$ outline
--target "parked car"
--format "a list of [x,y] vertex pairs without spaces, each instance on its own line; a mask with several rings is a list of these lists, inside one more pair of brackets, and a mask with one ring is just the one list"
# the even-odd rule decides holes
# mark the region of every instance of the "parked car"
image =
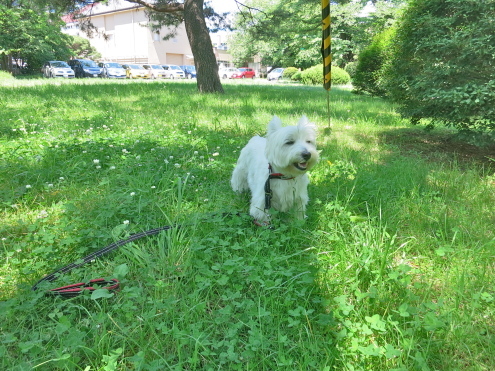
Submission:
[[241,73],[241,78],[255,78],[255,73],[254,69],[246,67],[241,67],[243,68],[239,68],[239,70]]
[[285,68],[276,68],[274,69],[268,73],[267,77],[268,81],[277,80],[281,79],[283,75],[284,69]]
[[126,71],[126,77],[131,79],[138,78],[143,78],[147,79],[150,78],[150,74],[148,70],[145,69],[142,65],[132,64],[124,64],[123,67]]
[[165,78],[167,77],[167,73],[166,72],[162,67],[161,65],[151,64],[146,64],[142,66],[149,71],[151,80],[152,79],[161,78]]
[[122,66],[121,64],[114,62],[101,62],[97,65],[101,68],[100,77],[109,78],[126,78],[126,71]]
[[102,71],[95,62],[91,60],[87,59],[74,59],[68,61],[69,66],[73,69],[76,77],[98,77]]
[[63,61],[49,61],[44,63],[42,70],[43,76],[49,78],[59,77],[70,78],[75,78],[75,73],[67,63]]
[[185,74],[183,70],[177,65],[167,64],[163,65],[162,64],[163,69],[167,72],[167,77],[172,79],[179,78],[185,78]]
[[238,68],[229,67],[228,68],[224,68],[219,70],[219,74],[220,78],[225,79],[230,78],[228,79],[235,78],[241,78],[241,73]]
[[196,70],[194,65],[181,65],[180,68],[185,72],[186,78],[193,79],[191,78],[196,78]]

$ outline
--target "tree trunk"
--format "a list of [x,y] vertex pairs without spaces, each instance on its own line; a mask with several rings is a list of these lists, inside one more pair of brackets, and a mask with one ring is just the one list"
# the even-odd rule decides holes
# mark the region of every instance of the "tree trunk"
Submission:
[[203,93],[224,93],[218,73],[218,67],[211,40],[204,16],[203,10],[204,0],[184,0],[184,19],[187,36],[193,53],[195,66],[197,71],[197,82],[198,90]]

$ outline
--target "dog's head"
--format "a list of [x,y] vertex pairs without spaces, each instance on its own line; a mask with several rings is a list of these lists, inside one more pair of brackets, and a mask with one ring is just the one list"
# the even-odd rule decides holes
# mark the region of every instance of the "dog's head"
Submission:
[[271,164],[285,174],[295,176],[303,174],[317,163],[319,155],[316,149],[316,126],[308,121],[306,115],[301,118],[296,126],[287,126],[283,127],[280,119],[275,115],[268,125],[266,151],[266,157]]

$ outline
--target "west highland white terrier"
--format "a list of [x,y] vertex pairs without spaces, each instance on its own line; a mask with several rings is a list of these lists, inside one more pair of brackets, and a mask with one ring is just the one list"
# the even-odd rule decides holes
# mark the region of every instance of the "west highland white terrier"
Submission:
[[234,191],[239,192],[250,190],[251,194],[250,214],[255,220],[255,224],[266,225],[270,223],[270,216],[268,212],[271,207],[281,212],[294,211],[297,218],[303,219],[309,198],[307,191],[309,180],[306,172],[312,168],[317,162],[319,157],[316,147],[316,125],[309,122],[306,116],[302,117],[296,126],[282,126],[282,121],[275,115],[268,125],[266,138],[258,136],[251,138],[247,145],[242,149],[231,179],[231,185]]

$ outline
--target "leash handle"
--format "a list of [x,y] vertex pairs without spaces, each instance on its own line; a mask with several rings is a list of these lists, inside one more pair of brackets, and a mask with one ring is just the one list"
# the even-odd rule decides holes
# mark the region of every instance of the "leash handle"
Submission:
[[[128,243],[144,237],[155,235],[164,230],[168,230],[174,228],[180,228],[180,225],[173,225],[171,226],[165,226],[134,234],[125,239],[113,243],[99,250],[88,255],[87,256],[61,268],[39,280],[32,288],[33,291],[36,291],[41,283],[46,281],[51,282],[55,281],[59,276],[83,265],[111,252],[112,251]],[[61,291],[59,290],[73,286],[78,286],[82,283],[71,285],[48,291],[48,293],[60,293],[64,292],[68,294],[63,296],[71,297],[79,295],[82,291],[81,287],[75,291]],[[109,282],[102,279],[89,280],[90,283],[96,283],[102,281]],[[119,284],[117,280],[113,280],[117,282],[117,288]],[[70,296],[69,293],[75,294]],[[87,290],[89,286],[85,286]],[[111,289],[112,285],[109,286]]]

